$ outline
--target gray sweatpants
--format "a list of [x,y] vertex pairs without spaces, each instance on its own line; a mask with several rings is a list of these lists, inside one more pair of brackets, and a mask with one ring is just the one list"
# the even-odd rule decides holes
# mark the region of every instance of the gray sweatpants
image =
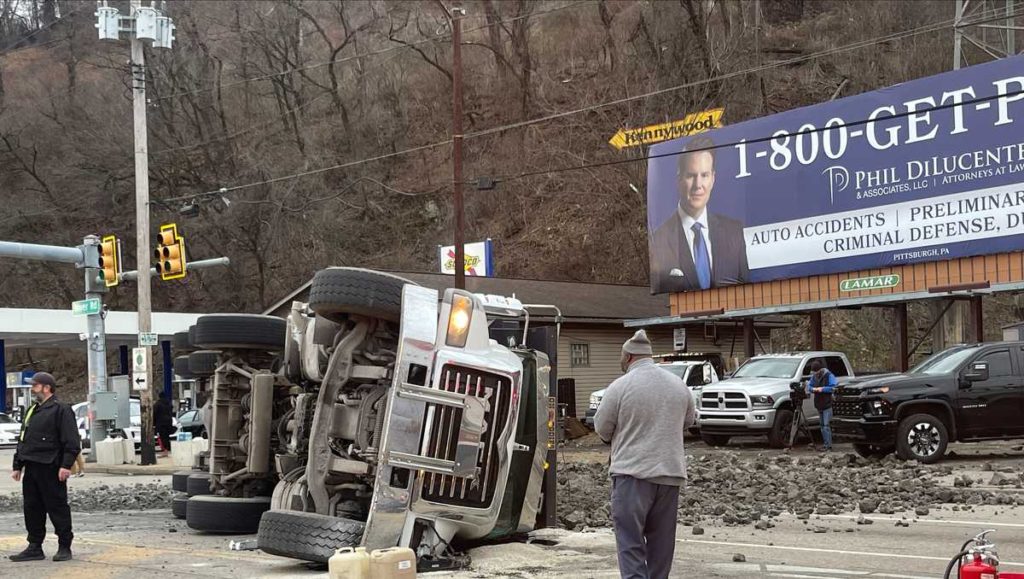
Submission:
[[615,532],[620,574],[623,579],[661,579],[669,577],[674,553],[679,490],[678,486],[662,485],[624,475],[614,475],[612,479],[611,513]]

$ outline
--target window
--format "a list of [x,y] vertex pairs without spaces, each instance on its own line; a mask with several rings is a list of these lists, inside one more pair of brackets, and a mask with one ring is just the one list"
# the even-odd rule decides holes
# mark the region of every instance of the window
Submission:
[[690,370],[686,380],[686,385],[692,387],[697,386],[701,386],[705,384],[704,377],[704,370],[703,372],[704,365],[694,365],[690,366]]
[[579,343],[572,343],[570,346],[570,353],[571,367],[590,367],[589,354],[589,344]]
[[848,375],[846,365],[841,357],[835,356],[830,356],[825,358],[825,364],[829,371],[836,377],[844,377]]
[[1011,361],[1009,352],[1006,350],[1000,350],[985,354],[978,358],[976,362],[987,362],[989,369],[989,377],[992,378],[1002,376],[1008,376],[1012,375]]

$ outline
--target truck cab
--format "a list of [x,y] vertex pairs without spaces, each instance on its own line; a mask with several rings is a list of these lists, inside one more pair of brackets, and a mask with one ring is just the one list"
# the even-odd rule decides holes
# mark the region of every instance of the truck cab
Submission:
[[961,344],[936,353],[906,373],[888,374],[850,382],[837,389],[834,404],[833,431],[838,438],[852,440],[856,451],[864,457],[880,457],[895,452],[900,459],[932,463],[942,459],[950,441],[964,442],[1024,438],[1024,423],[1020,418],[1024,410],[1024,341],[990,343]]
[[[691,392],[694,408],[699,410],[700,391],[707,385],[719,383],[719,376],[711,361],[703,360],[681,360],[661,361],[656,357],[657,366],[666,370],[682,379]],[[607,389],[601,389],[593,393],[590,397],[587,411],[585,416],[584,423],[592,428],[594,424],[594,418]],[[695,433],[700,429],[695,426],[691,431]]]
[[[452,543],[499,538],[532,530],[537,524],[549,478],[549,452],[555,442],[554,367],[546,350],[528,347],[528,307],[511,298],[479,295],[452,288],[440,293],[388,274],[350,268],[330,268],[315,275],[308,303],[293,303],[284,373],[303,391],[295,399],[293,416],[279,428],[285,443],[275,457],[281,477],[259,527],[258,546],[267,553],[323,563],[339,548],[361,546],[373,549],[400,546],[412,548],[422,562],[450,557]],[[520,321],[521,333],[511,334],[501,321]]]
[[[703,388],[700,398],[698,423],[703,441],[712,446],[725,446],[733,436],[767,436],[770,445],[779,449],[788,443],[794,415],[794,408],[790,396],[790,385],[794,383],[806,384],[814,361],[819,361],[834,374],[841,385],[853,377],[853,370],[846,356],[842,352],[815,351],[767,354],[750,358],[735,371],[729,379]],[[820,419],[810,397],[801,406],[810,426],[816,427]]]

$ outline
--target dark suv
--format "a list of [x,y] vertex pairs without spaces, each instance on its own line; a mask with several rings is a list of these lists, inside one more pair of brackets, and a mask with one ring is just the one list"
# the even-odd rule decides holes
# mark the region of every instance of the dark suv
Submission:
[[942,458],[950,441],[998,440],[1024,437],[1024,422],[1020,418],[1024,412],[1024,342],[999,342],[955,346],[933,355],[907,373],[878,376],[846,384],[836,390],[832,428],[836,437],[853,440],[855,449],[862,456],[883,456],[895,451],[901,459],[932,463]]

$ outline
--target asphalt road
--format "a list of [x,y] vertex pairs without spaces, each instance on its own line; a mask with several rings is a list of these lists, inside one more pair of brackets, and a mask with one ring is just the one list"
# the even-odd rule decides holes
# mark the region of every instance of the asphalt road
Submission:
[[[953,512],[947,505],[919,518],[910,513],[867,516],[874,524],[857,526],[855,513],[799,520],[791,515],[778,518],[775,528],[761,532],[749,526],[733,527],[706,525],[704,535],[694,535],[690,527],[679,527],[673,577],[765,577],[830,578],[883,577],[891,579],[940,578],[947,562],[965,539],[986,528],[994,529],[1004,571],[1024,573],[1024,507],[978,507],[972,512]],[[229,551],[229,540],[247,537],[199,535],[164,511],[137,512],[75,514],[75,561],[68,563],[43,562],[15,564],[0,558],[0,577],[41,579],[46,577],[135,578],[142,576],[251,577],[322,577],[325,572],[310,569],[301,563],[254,552]],[[617,577],[614,538],[609,528],[575,534],[559,530],[539,531],[543,544],[513,543],[474,548],[472,568],[454,573],[435,573],[428,576],[464,579],[484,577]],[[986,463],[1022,469],[1024,453],[1011,451],[1018,443],[954,446],[957,456],[946,460],[960,473],[979,472]],[[19,513],[0,513],[0,555],[15,552],[23,546],[23,526]],[[581,448],[565,452],[564,460],[592,459],[600,454],[600,449]],[[767,452],[759,445],[742,445],[739,452]],[[51,554],[56,548],[52,535],[45,546]],[[693,453],[719,452],[694,445]],[[895,526],[904,516],[909,523],[907,528]],[[746,562],[733,562],[736,554],[742,554]],[[1022,492],[1015,489],[1004,489],[999,492]],[[117,477],[103,477],[114,483]]]

